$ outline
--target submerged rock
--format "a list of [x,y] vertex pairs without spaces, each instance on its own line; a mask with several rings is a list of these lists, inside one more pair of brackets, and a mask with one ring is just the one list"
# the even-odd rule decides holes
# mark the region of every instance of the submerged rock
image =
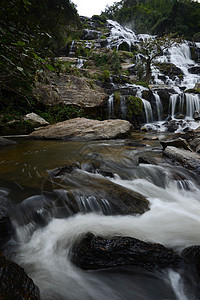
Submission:
[[[67,205],[67,210],[70,210],[72,214],[79,212],[99,212],[108,215],[119,215],[138,214],[142,214],[149,210],[149,201],[143,196],[141,194],[119,185],[101,176],[92,174],[81,170],[74,169],[69,167],[69,168],[53,170],[50,174],[52,178],[50,179],[51,183],[53,178],[54,189],[57,194],[57,198],[58,198]],[[62,190],[59,193],[60,183],[62,181],[62,186],[67,193]],[[106,171],[105,176],[108,176],[113,174]]]
[[8,260],[0,253],[0,299],[3,300],[13,300],[17,299],[24,300],[40,300],[40,295],[39,288],[34,284],[33,280],[28,277],[23,268],[20,267],[20,266],[13,262]]
[[0,137],[0,146],[5,146],[12,145],[16,144],[16,142],[2,137]]
[[69,120],[45,127],[45,128],[32,133],[28,136],[31,138],[38,139],[55,139],[72,140],[76,139],[77,140],[93,140],[108,139],[112,139],[122,137],[124,137],[128,135],[132,127],[131,123],[127,121],[123,120],[106,120],[104,121],[92,120],[84,118],[77,118]]
[[103,238],[99,236],[94,236],[93,234],[89,234],[81,240],[79,243],[72,248],[71,253],[71,259],[74,264],[78,267],[87,270],[91,270],[121,266],[132,265],[150,271],[157,269],[170,268],[176,268],[185,266],[186,264],[185,260],[171,250],[167,249],[163,245],[154,243],[147,243],[134,238],[117,236],[109,238]]

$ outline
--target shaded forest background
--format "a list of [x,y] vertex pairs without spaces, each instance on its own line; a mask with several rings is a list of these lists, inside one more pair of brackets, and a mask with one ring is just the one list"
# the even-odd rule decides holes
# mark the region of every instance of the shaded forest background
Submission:
[[[33,109],[37,104],[32,94],[32,88],[39,77],[43,77],[46,71],[59,72],[59,69],[55,62],[54,58],[60,55],[67,55],[70,46],[73,40],[77,40],[81,38],[84,27],[77,12],[76,7],[70,0],[1,0],[0,7],[0,99],[0,115],[6,112],[16,111],[20,114],[26,113]],[[97,19],[105,21],[106,18],[110,18],[130,27],[138,33],[149,33],[161,36],[165,34],[174,33],[187,39],[191,40],[200,41],[200,3],[194,1],[186,0],[123,0],[107,8]]]

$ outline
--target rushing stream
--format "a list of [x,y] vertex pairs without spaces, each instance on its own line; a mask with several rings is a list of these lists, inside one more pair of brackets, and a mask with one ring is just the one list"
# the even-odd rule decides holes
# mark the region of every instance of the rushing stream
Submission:
[[[102,299],[125,300],[132,299],[136,300],[175,299],[184,300],[198,299],[195,281],[189,277],[185,280],[183,275],[176,270],[168,269],[151,273],[131,266],[95,271],[84,271],[74,266],[70,260],[70,249],[83,235],[89,232],[105,237],[109,237],[119,235],[137,238],[145,241],[158,242],[179,252],[184,248],[190,245],[199,245],[200,239],[200,200],[199,196],[200,180],[195,174],[180,167],[171,165],[167,159],[162,156],[159,141],[143,140],[144,134],[135,134],[131,140],[103,141],[86,143],[82,142],[30,141],[23,139],[17,139],[18,144],[6,149],[0,149],[1,201],[12,211],[13,219],[17,232],[16,238],[9,243],[6,250],[9,256],[25,269],[28,274],[40,288],[42,300]],[[150,210],[142,215],[116,215],[109,198],[96,199],[99,191],[103,191],[107,183],[111,182],[142,194],[150,201]],[[78,167],[63,176],[51,177],[49,171],[57,167],[76,164]],[[114,176],[103,176],[95,172],[88,172],[91,164],[97,164],[100,169],[111,172]],[[77,191],[74,200],[78,211],[73,211],[69,191]],[[140,157],[151,159],[152,164],[138,163]],[[35,202],[35,211],[40,218],[35,218],[30,212]],[[49,206],[44,207],[48,201]]]

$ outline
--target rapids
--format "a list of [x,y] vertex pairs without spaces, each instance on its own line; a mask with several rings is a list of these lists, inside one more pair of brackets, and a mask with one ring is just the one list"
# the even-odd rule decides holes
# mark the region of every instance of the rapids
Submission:
[[[4,150],[0,149],[1,202],[11,210],[16,231],[16,236],[7,246],[5,252],[16,262],[23,267],[40,289],[43,300],[110,299],[116,300],[129,299],[137,300],[174,299],[185,300],[198,299],[197,288],[195,281],[188,273],[187,281],[181,272],[169,269],[152,273],[129,266],[97,271],[84,271],[74,266],[70,260],[70,250],[73,245],[89,232],[105,237],[109,237],[118,235],[134,237],[145,241],[158,242],[179,252],[186,247],[192,245],[199,245],[200,241],[200,192],[200,179],[192,172],[171,164],[161,154],[161,148],[158,141],[145,141],[145,148],[143,139],[145,134],[134,134],[131,140],[103,141],[86,143],[82,142],[30,141],[23,139],[18,139],[18,144]],[[114,216],[108,199],[103,199],[110,215],[104,214],[95,203],[95,187],[92,180],[101,182],[101,178],[142,194],[150,201],[150,210],[141,215]],[[70,187],[78,186],[84,192],[84,180],[90,180],[90,202],[88,197],[82,197],[82,209],[80,213],[62,214],[57,214],[56,206],[62,197],[64,212],[69,200],[66,196]],[[49,201],[54,204],[48,210],[37,207],[37,212],[45,222],[37,222],[28,216],[30,207],[24,207],[23,214],[28,215],[26,223],[20,222],[21,218],[17,209],[18,205],[31,201]],[[53,179],[49,177],[49,170],[74,163],[80,168],[71,173]],[[114,177],[104,177],[97,173],[88,173],[86,166],[91,163],[96,163],[113,173]],[[152,164],[138,164],[140,156],[152,159]],[[161,140],[166,136],[160,135]],[[151,137],[149,133],[145,136]]]

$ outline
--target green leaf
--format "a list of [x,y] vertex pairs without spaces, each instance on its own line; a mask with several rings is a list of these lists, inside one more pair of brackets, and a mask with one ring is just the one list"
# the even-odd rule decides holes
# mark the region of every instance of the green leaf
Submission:
[[51,71],[55,71],[55,68],[51,65],[49,64],[45,66]]
[[17,41],[17,44],[20,46],[25,46],[26,43],[22,41]]
[[23,72],[25,70],[21,67],[17,66],[17,70],[21,72]]

